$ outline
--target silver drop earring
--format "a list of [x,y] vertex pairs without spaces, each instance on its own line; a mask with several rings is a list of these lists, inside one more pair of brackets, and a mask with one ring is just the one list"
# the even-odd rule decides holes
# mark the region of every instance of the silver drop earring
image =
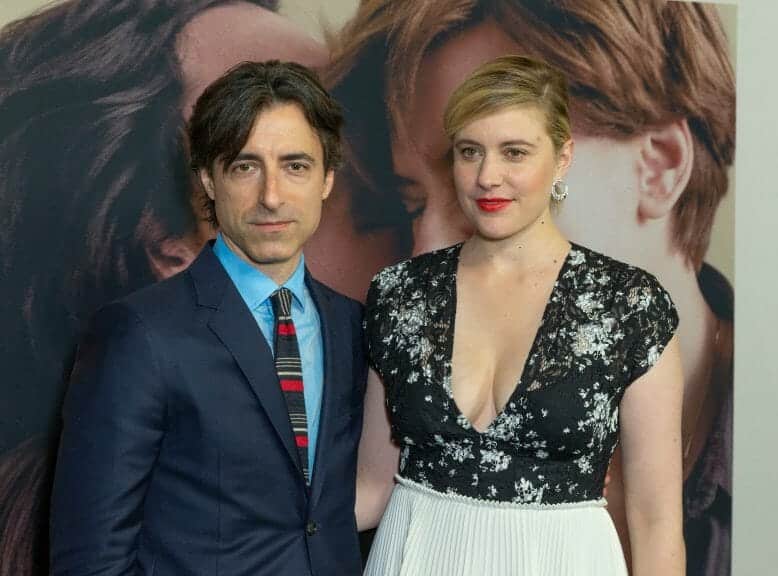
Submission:
[[558,203],[563,201],[567,197],[568,193],[568,186],[566,182],[562,179],[558,179],[553,182],[551,190],[551,196],[554,201]]

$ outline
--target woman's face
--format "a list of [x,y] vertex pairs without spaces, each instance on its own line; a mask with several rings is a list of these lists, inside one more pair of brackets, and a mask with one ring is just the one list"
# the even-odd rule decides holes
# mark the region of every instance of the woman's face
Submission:
[[523,106],[503,109],[469,122],[454,135],[452,146],[453,178],[459,206],[476,234],[488,240],[502,240],[522,235],[532,229],[536,223],[549,217],[550,192],[553,181],[564,174],[564,169],[570,158],[570,146],[569,142],[558,155],[548,134],[544,112],[536,106]]
[[[468,237],[472,232],[472,225],[458,204],[453,183],[449,158],[450,144],[443,131],[442,118],[447,100],[455,88],[479,65],[505,54],[520,54],[522,49],[493,22],[487,21],[456,36],[425,57],[419,70],[415,94],[403,123],[409,129],[396,131],[392,144],[393,167],[401,185],[400,192],[407,210],[413,219],[413,253],[418,254],[452,244]],[[638,200],[635,170],[637,147],[632,141],[618,142],[611,139],[597,139],[574,133],[575,157],[567,177],[570,193],[555,218],[562,231],[572,240],[629,261],[634,260],[628,252],[636,246],[628,239],[637,226]]]

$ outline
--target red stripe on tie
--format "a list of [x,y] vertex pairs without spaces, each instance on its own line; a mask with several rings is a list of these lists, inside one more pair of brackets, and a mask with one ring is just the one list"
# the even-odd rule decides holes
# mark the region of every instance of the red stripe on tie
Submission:
[[281,379],[280,384],[282,391],[287,392],[303,392],[303,384],[302,380],[285,379]]
[[308,437],[306,436],[295,436],[297,448],[298,447],[308,447]]
[[287,336],[291,336],[296,334],[295,328],[292,323],[279,323],[277,329],[279,335]]

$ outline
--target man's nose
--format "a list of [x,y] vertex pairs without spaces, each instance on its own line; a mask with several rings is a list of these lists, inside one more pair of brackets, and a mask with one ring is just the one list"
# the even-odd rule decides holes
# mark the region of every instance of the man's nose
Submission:
[[278,175],[275,171],[269,170],[266,173],[261,183],[259,201],[262,206],[270,210],[276,210],[282,203],[281,188]]

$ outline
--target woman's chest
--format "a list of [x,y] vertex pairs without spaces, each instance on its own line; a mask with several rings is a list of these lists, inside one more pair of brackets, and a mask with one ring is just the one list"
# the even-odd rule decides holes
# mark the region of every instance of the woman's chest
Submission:
[[594,446],[610,444],[609,439],[617,433],[619,404],[623,392],[608,375],[598,370],[589,369],[579,373],[568,371],[553,381],[542,384],[536,380],[531,381],[524,389],[516,390],[505,405],[485,428],[476,429],[470,419],[461,411],[445,386],[420,377],[416,381],[388,389],[387,400],[394,438],[400,442],[410,439],[413,444],[423,444],[438,436],[451,439],[466,439],[471,442],[495,442],[519,451],[527,451],[534,455],[539,449],[542,456],[553,457],[577,456],[591,451]]

